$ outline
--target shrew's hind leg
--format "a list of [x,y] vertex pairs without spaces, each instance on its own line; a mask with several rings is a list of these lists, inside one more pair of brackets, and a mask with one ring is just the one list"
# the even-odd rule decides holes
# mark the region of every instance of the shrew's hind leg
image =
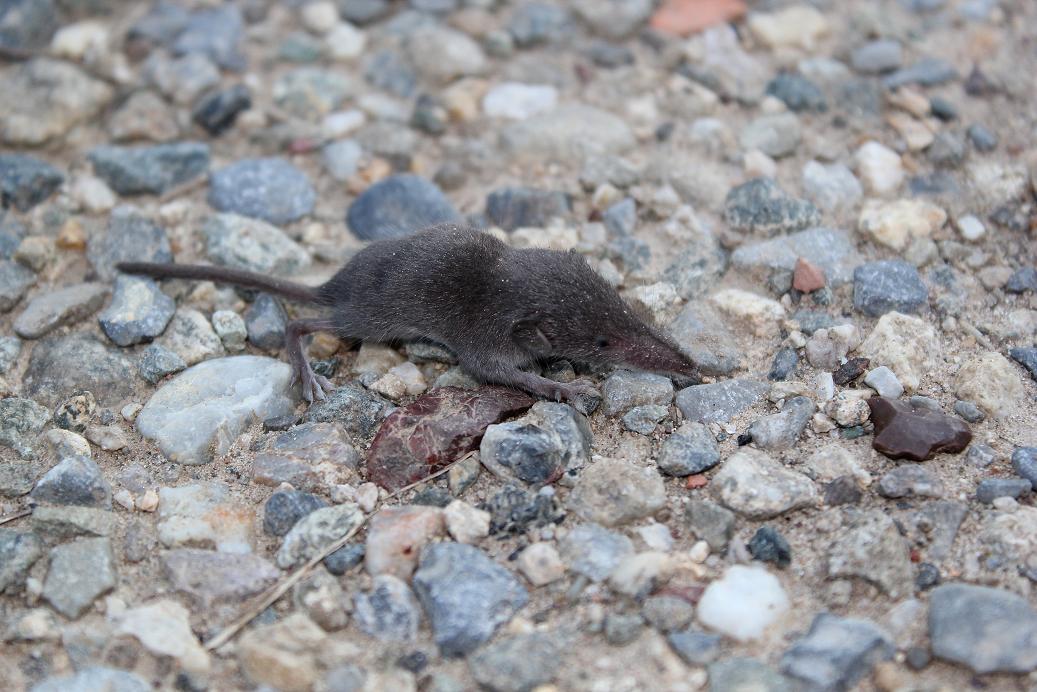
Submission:
[[301,319],[289,322],[286,327],[285,337],[287,354],[293,371],[292,382],[298,380],[300,384],[302,397],[310,404],[315,398],[323,401],[326,397],[326,393],[332,390],[335,386],[326,378],[314,373],[303,351],[302,337],[313,332],[322,331],[335,332],[335,323],[330,319]]
[[565,401],[581,412],[587,413],[580,399],[581,395],[597,393],[593,385],[583,381],[576,381],[569,383],[562,383],[527,372],[507,363],[486,362],[476,359],[462,359],[461,364],[470,374],[483,381],[514,387],[546,399],[560,402]]

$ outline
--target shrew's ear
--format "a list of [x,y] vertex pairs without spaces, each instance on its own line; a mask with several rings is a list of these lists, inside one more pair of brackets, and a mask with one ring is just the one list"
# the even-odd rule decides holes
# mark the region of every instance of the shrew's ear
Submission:
[[525,350],[540,356],[550,355],[553,350],[553,346],[546,336],[541,330],[535,317],[530,317],[515,322],[512,326],[512,337],[516,344]]

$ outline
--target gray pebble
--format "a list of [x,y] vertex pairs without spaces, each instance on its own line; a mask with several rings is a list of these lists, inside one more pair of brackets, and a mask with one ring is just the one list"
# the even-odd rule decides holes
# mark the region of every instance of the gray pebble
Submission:
[[285,159],[280,158],[243,159],[211,174],[208,201],[217,210],[261,219],[273,224],[283,224],[295,221],[311,213],[316,201],[316,193],[305,174]]
[[873,317],[878,317],[890,311],[897,311],[903,313],[917,313],[927,304],[929,292],[919,275],[917,269],[903,260],[882,260],[861,265],[854,272],[854,307],[859,311]]
[[977,487],[976,496],[979,501],[988,504],[993,503],[995,499],[1002,497],[1010,497],[1016,499],[1029,494],[1033,488],[1030,481],[1024,478],[988,478],[980,481]]
[[149,194],[160,195],[203,174],[208,170],[210,157],[208,145],[200,142],[178,142],[174,143],[132,147],[112,146],[102,146],[92,149],[88,156],[96,174],[100,177],[116,192],[122,195]]

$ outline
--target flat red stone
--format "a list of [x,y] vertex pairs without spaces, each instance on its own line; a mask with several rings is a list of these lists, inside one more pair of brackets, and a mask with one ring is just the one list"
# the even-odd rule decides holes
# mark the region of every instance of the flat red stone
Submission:
[[803,258],[799,257],[794,268],[793,281],[793,288],[804,293],[809,293],[822,289],[826,284],[826,278],[822,269]]
[[433,389],[408,406],[397,409],[384,420],[373,441],[367,457],[367,479],[391,492],[422,479],[478,446],[485,430],[490,425],[527,410],[535,401],[531,396],[519,391],[497,386],[485,386],[474,390],[451,387]]
[[867,400],[875,430],[873,448],[889,458],[925,461],[942,452],[957,453],[965,449],[973,438],[969,425],[959,418],[925,408],[916,408],[905,402],[886,397],[872,397]]
[[653,28],[661,32],[681,36],[687,36],[715,25],[737,19],[745,15],[747,8],[744,0],[665,0],[652,17],[650,23]]

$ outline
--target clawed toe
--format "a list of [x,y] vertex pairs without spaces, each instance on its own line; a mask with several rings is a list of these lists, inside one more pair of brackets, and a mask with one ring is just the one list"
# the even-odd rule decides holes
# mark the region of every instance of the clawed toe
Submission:
[[326,377],[315,374],[307,363],[298,370],[293,376],[293,383],[297,380],[300,384],[302,398],[309,404],[315,400],[322,401],[326,400],[328,392],[334,389],[334,385]]

